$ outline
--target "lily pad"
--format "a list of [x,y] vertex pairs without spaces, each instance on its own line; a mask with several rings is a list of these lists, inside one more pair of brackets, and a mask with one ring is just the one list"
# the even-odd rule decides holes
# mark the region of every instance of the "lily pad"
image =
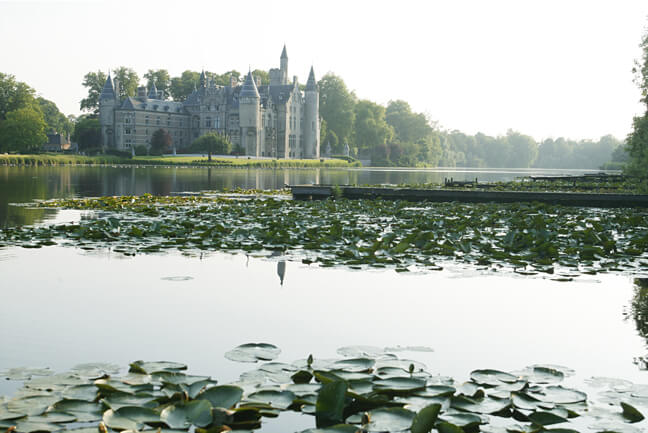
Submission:
[[188,369],[186,365],[181,363],[165,361],[148,362],[140,361],[136,361],[132,363],[131,362],[129,371],[131,372],[143,374],[150,374],[156,372],[177,372]]
[[244,391],[240,387],[229,385],[224,385],[222,386],[217,386],[209,388],[197,395],[196,399],[201,399],[208,400],[213,407],[230,408],[237,404],[240,401]]
[[378,380],[374,381],[374,390],[380,393],[390,393],[402,395],[424,390],[426,387],[426,381],[420,379],[410,378],[389,378],[391,379]]
[[206,400],[195,400],[185,404],[173,405],[167,407],[160,413],[160,420],[173,429],[184,429],[189,428],[192,424],[199,427],[204,427],[208,425],[212,422],[212,405]]
[[561,387],[563,386],[548,386],[542,390],[535,392],[528,392],[529,395],[539,400],[552,403],[559,404],[577,403],[586,401],[587,395],[583,392],[577,390]]
[[471,379],[476,383],[480,385],[490,386],[494,387],[499,385],[518,382],[519,377],[502,371],[496,370],[484,369],[482,370],[475,370],[470,373]]
[[4,377],[9,380],[28,380],[35,376],[48,376],[54,374],[54,372],[48,368],[41,368],[21,367],[13,368],[6,370],[0,372],[0,377]]
[[410,429],[412,433],[430,433],[438,418],[438,416],[441,410],[442,405],[437,403],[428,406],[419,411],[416,415],[413,421]]
[[363,428],[368,432],[398,432],[406,430],[410,428],[416,416],[416,413],[402,408],[380,408],[372,411],[368,413],[368,418],[369,422]]
[[288,391],[259,391],[248,395],[245,399],[245,403],[264,403],[269,405],[274,408],[281,409],[287,409],[296,398],[292,392]]
[[348,346],[342,347],[337,349],[337,353],[343,357],[354,358],[376,358],[381,356],[385,354],[385,350],[379,347],[362,345],[358,345],[356,346]]
[[225,357],[230,360],[238,362],[248,362],[271,361],[277,358],[281,352],[279,348],[271,344],[263,343],[248,343],[236,347],[230,351],[225,353]]

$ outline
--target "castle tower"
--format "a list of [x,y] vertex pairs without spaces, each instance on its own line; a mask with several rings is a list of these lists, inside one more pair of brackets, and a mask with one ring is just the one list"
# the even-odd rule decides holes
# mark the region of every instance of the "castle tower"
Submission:
[[200,85],[202,88],[206,87],[206,76],[204,70],[203,70],[200,75]]
[[248,73],[239,95],[239,124],[241,129],[240,133],[241,145],[247,155],[257,156],[261,156],[261,141],[260,96],[251,72]]
[[305,158],[319,158],[320,154],[320,132],[319,109],[319,94],[314,72],[313,67],[311,67],[305,90],[304,121],[302,128],[304,143],[304,148],[303,150]]
[[150,89],[149,91],[148,98],[151,99],[158,99],[158,92],[154,80],[152,80],[152,84]]
[[286,48],[285,43],[280,58],[281,83],[281,84],[286,85],[288,84],[288,57]]
[[109,73],[99,98],[99,118],[101,129],[101,145],[104,147],[114,147],[114,111],[118,105],[119,99],[114,87]]

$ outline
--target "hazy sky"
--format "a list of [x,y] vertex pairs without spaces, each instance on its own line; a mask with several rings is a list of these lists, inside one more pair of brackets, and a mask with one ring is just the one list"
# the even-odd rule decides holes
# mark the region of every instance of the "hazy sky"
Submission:
[[296,74],[303,84],[312,63],[318,79],[328,70],[342,77],[357,96],[385,104],[390,100],[403,99],[441,124],[442,128],[499,135],[511,128],[539,139],[548,137],[595,138],[610,133],[622,139],[629,131],[633,115],[640,113],[639,92],[632,80],[633,61],[641,55],[638,45],[648,22],[648,0],[584,1],[576,0],[510,1],[499,0],[297,1],[216,1],[91,1],[0,1],[0,72],[12,74],[36,89],[40,95],[55,102],[65,114],[79,114],[79,102],[87,93],[80,83],[87,72],[123,66],[132,67],[141,77],[149,68],[167,68],[173,77],[186,69],[218,71],[277,68],[282,45],[287,44],[290,76]]

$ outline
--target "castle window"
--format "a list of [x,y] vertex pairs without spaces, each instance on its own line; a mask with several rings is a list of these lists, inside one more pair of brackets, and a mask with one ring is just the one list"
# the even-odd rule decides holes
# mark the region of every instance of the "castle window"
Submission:
[[125,119],[125,123],[129,124],[131,123],[131,119],[130,117],[126,117]]
[[156,119],[156,124],[159,125],[160,125],[160,119],[159,115]]
[[207,117],[205,123],[205,127],[207,128],[211,128],[211,117]]
[[167,126],[171,126],[171,120],[167,120]]
[[125,134],[126,134],[130,135],[131,133],[131,129],[129,128],[125,128]]
[[149,117],[148,114],[145,118],[145,124],[149,124]]
[[158,109],[158,105],[154,105],[153,108],[153,110],[157,110]]

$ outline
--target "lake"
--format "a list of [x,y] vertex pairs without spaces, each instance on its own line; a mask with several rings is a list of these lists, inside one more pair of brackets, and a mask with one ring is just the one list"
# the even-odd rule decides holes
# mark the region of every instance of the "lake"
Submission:
[[[406,346],[430,346],[434,351],[402,355],[425,363],[430,371],[465,381],[473,369],[490,368],[508,371],[539,363],[565,365],[577,371],[577,377],[569,379],[583,387],[583,378],[607,376],[648,384],[647,372],[639,369],[632,359],[646,354],[646,342],[637,330],[634,316],[642,323],[646,316],[633,315],[631,304],[637,290],[630,275],[583,275],[569,282],[557,282],[541,276],[493,275],[448,264],[443,271],[403,274],[390,270],[351,270],[343,267],[325,268],[290,261],[285,264],[285,274],[280,278],[281,256],[269,259],[236,254],[210,253],[197,256],[171,252],[128,257],[105,250],[90,251],[57,246],[34,249],[11,247],[0,248],[0,348],[0,370],[20,366],[49,367],[62,371],[82,362],[113,362],[123,366],[136,359],[186,362],[193,373],[211,375],[222,383],[233,381],[252,366],[235,363],[224,358],[223,353],[245,342],[269,342],[282,348],[281,361],[289,362],[312,355],[321,358],[335,357],[337,347],[361,344],[381,347]],[[142,193],[167,194],[240,187],[270,189],[301,183],[353,184],[442,182],[444,177],[457,179],[508,180],[533,172],[517,170],[408,170],[402,169],[302,170],[82,167],[0,167],[0,226],[79,220],[82,212],[33,209],[10,205],[41,199]],[[313,426],[313,418],[284,414],[264,425],[263,432],[290,432]],[[0,395],[10,395],[19,384],[0,380]]]

